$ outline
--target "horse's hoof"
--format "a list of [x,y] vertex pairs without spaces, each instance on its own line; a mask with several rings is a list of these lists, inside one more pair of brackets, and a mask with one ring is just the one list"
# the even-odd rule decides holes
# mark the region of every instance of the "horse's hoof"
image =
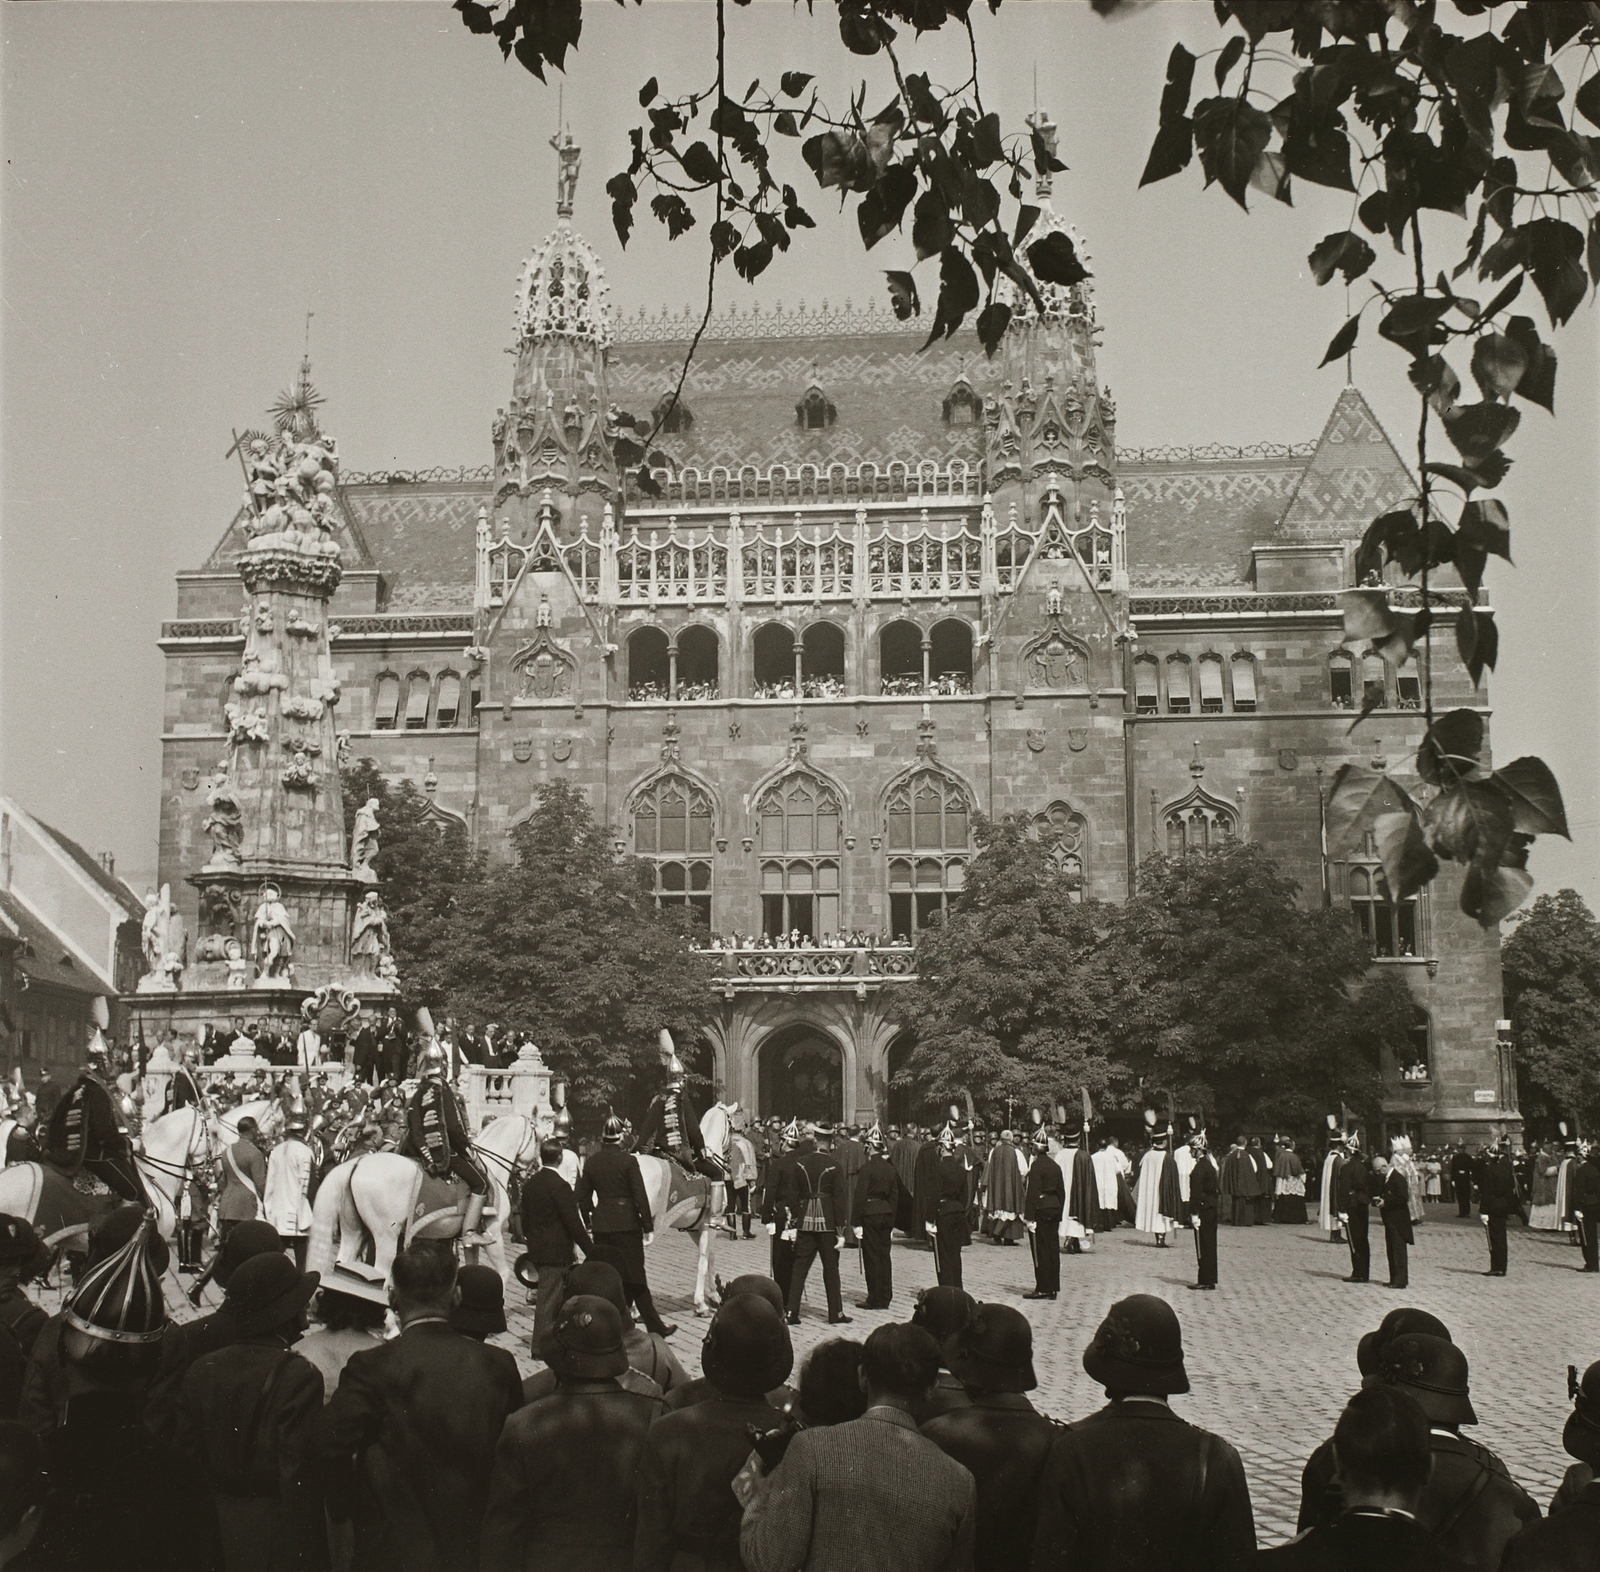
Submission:
[[706,1319],[710,1318],[712,1312],[709,1307],[705,1306],[697,1305],[693,1311],[697,1318]]

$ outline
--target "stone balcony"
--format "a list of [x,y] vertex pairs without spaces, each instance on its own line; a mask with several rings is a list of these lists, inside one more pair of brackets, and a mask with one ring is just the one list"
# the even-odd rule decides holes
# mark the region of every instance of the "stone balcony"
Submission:
[[702,949],[697,952],[712,964],[714,977],[728,999],[741,992],[806,992],[851,989],[862,995],[869,988],[915,980],[915,950],[906,944],[854,947]]

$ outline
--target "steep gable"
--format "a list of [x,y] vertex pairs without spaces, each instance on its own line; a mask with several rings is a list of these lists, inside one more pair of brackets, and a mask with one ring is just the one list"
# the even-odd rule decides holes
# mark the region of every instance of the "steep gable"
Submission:
[[1353,386],[1343,388],[1278,525],[1277,539],[1289,541],[1331,541],[1357,539],[1376,515],[1402,505],[1417,494],[1417,483],[1361,393]]

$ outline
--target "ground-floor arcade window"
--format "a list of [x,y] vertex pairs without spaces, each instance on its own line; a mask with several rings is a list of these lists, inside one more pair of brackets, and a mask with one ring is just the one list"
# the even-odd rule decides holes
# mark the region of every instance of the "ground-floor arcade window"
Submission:
[[885,695],[919,695],[924,689],[923,635],[920,627],[908,622],[898,621],[889,624],[882,629],[879,636],[880,674],[880,692]]
[[627,643],[628,699],[635,702],[664,701],[669,697],[670,669],[669,642],[666,634],[661,628],[647,627],[637,629],[629,635]]

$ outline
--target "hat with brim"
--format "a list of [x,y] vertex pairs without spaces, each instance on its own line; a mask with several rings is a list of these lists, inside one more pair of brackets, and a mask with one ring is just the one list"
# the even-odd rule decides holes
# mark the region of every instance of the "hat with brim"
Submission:
[[505,1332],[507,1327],[504,1309],[504,1285],[498,1273],[488,1266],[467,1265],[459,1269],[457,1279],[460,1299],[450,1312],[450,1324],[458,1330],[473,1336],[487,1336]]
[[1032,1329],[1025,1316],[1008,1305],[980,1304],[966,1327],[946,1339],[943,1351],[946,1368],[966,1387],[990,1393],[1021,1393],[1035,1389],[1038,1384],[1032,1360]]
[[630,1367],[623,1345],[622,1319],[613,1304],[597,1295],[580,1294],[564,1299],[550,1339],[553,1366],[561,1379],[610,1379],[621,1375]]
[[252,1257],[235,1268],[228,1284],[225,1303],[237,1318],[242,1338],[273,1330],[301,1316],[321,1284],[319,1272],[301,1272],[290,1258],[280,1252],[267,1252]]
[[539,1281],[538,1267],[533,1264],[530,1253],[524,1252],[517,1257],[512,1267],[513,1274],[522,1285],[531,1290],[537,1288]]
[[51,1262],[53,1253],[27,1220],[7,1214],[0,1214],[0,1267],[14,1268],[23,1281],[41,1273]]
[[1111,1391],[1142,1395],[1167,1396],[1190,1391],[1183,1356],[1181,1330],[1176,1314],[1166,1302],[1151,1295],[1138,1294],[1114,1303],[1082,1357],[1083,1368],[1093,1381]]
[[1363,1385],[1381,1383],[1380,1363],[1384,1349],[1398,1337],[1410,1334],[1425,1334],[1451,1341],[1449,1333],[1443,1323],[1429,1313],[1418,1309],[1407,1307],[1388,1312],[1376,1331],[1363,1335],[1359,1342],[1356,1356],[1358,1368],[1364,1379]]
[[261,1254],[281,1254],[285,1248],[282,1239],[273,1226],[262,1219],[247,1219],[235,1224],[220,1248],[213,1275],[219,1285],[226,1288],[235,1272],[247,1261]]
[[1392,1341],[1381,1355],[1380,1373],[1384,1383],[1404,1388],[1417,1402],[1432,1423],[1446,1426],[1478,1424],[1478,1419],[1470,1399],[1467,1356],[1447,1340],[1425,1334],[1408,1334]]
[[783,1316],[768,1300],[755,1294],[744,1294],[724,1299],[702,1343],[702,1369],[707,1380],[721,1392],[737,1395],[760,1395],[779,1387],[794,1370],[793,1348]]

